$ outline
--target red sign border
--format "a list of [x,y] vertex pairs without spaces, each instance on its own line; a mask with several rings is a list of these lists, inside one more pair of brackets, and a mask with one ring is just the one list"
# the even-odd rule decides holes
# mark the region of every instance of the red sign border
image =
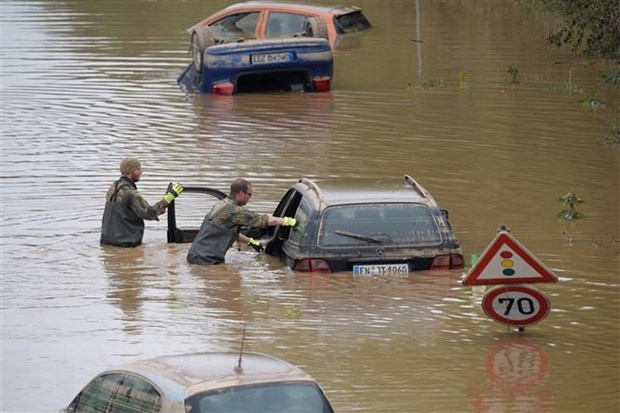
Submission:
[[[499,323],[510,326],[524,327],[538,323],[547,317],[550,311],[550,301],[545,295],[535,289],[524,286],[505,286],[493,289],[486,293],[482,300],[482,308],[486,315]],[[528,319],[522,320],[511,320],[497,313],[494,309],[492,304],[495,298],[502,293],[511,291],[520,292],[531,295],[537,300],[541,307],[539,312],[534,316]]]
[[[462,282],[464,286],[477,285],[491,285],[521,283],[541,283],[558,282],[557,277],[540,262],[523,246],[506,231],[501,231],[483,253],[482,257],[476,262]],[[539,274],[541,278],[511,278],[505,277],[490,279],[479,280],[478,278],[488,265],[492,258],[494,258],[498,251],[503,245],[507,245]]]

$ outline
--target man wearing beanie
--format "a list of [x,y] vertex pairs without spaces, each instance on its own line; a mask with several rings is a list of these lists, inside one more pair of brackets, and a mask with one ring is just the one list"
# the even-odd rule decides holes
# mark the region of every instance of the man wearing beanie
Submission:
[[294,227],[297,219],[289,217],[277,217],[266,214],[259,214],[245,208],[252,195],[252,186],[250,182],[241,178],[234,180],[230,187],[230,191],[228,197],[217,202],[205,217],[198,233],[193,241],[186,258],[189,263],[193,264],[208,265],[225,263],[225,254],[236,241],[252,246],[256,251],[262,251],[264,247],[261,242],[240,233],[241,226],[245,226],[253,228],[265,228],[269,226],[289,226]]
[[170,184],[162,200],[151,206],[139,193],[135,183],[139,181],[143,171],[139,159],[127,157],[120,164],[121,177],[109,187],[106,197],[106,202],[102,220],[101,244],[114,245],[124,247],[135,247],[142,243],[145,225],[143,220],[158,220],[158,216],[164,213],[173,200],[181,194],[184,188],[180,183]]

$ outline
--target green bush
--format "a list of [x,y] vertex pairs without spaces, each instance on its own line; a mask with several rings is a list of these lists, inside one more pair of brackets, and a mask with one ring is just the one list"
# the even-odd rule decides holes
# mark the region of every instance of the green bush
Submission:
[[587,56],[611,59],[620,64],[620,4],[618,0],[540,0],[544,7],[549,11],[559,16],[562,20],[558,27],[548,35],[547,41],[557,46],[570,45],[574,53],[581,53]]

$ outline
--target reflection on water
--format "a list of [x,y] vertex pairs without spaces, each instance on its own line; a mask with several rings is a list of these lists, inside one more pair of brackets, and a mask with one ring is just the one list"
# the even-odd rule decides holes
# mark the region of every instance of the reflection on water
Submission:
[[[549,22],[520,2],[473,1],[357,1],[375,27],[336,52],[333,91],[322,94],[265,94],[224,97],[184,94],[175,79],[188,62],[186,26],[230,3],[224,0],[171,2],[69,0],[62,2],[3,2],[0,23],[2,28],[1,59],[1,284],[2,411],[43,411],[66,405],[86,380],[103,368],[129,360],[169,353],[239,348],[244,324],[247,328],[245,348],[280,356],[306,369],[322,383],[339,411],[512,412],[618,412],[620,381],[619,271],[620,249],[620,160],[617,147],[603,146],[600,137],[607,135],[618,111],[618,93],[599,81],[607,65],[584,61],[544,43]],[[146,222],[145,245],[129,250],[98,245],[106,187],[117,178],[119,161],[128,154],[141,158],[145,172],[138,188],[151,203],[161,198],[170,180],[227,190],[234,177],[251,179],[255,192],[249,208],[270,213],[286,189],[300,177],[399,179],[406,173],[415,176],[447,210],[466,257],[483,252],[502,224],[561,279],[557,284],[540,286],[552,303],[549,317],[520,335],[486,318],[480,304],[487,287],[462,287],[459,273],[415,273],[406,278],[353,278],[350,274],[314,275],[292,273],[276,259],[243,247],[229,251],[226,265],[196,268],[185,263],[188,244],[166,244],[166,220]],[[199,223],[212,202],[189,194],[178,199],[180,223]],[[563,206],[558,198],[571,191],[585,201],[579,207],[585,218],[567,221],[555,218]],[[606,101],[606,107],[587,108],[577,102],[593,93]],[[510,67],[518,69],[518,82],[511,81]]]
[[549,375],[549,363],[546,350],[542,345],[526,337],[508,337],[503,339],[489,351],[485,364],[487,381],[479,385],[474,385],[468,390],[471,400],[473,411],[480,412],[503,411],[508,410],[512,411],[543,412],[555,411],[555,404],[553,395],[544,386]]

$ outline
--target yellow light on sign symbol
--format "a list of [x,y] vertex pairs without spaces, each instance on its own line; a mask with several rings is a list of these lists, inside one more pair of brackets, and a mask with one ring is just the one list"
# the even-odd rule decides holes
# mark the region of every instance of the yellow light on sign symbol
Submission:
[[510,251],[504,251],[500,253],[500,257],[503,259],[501,263],[502,267],[504,267],[502,273],[507,276],[511,276],[515,274],[515,271],[513,267],[515,262],[511,259],[513,255]]

